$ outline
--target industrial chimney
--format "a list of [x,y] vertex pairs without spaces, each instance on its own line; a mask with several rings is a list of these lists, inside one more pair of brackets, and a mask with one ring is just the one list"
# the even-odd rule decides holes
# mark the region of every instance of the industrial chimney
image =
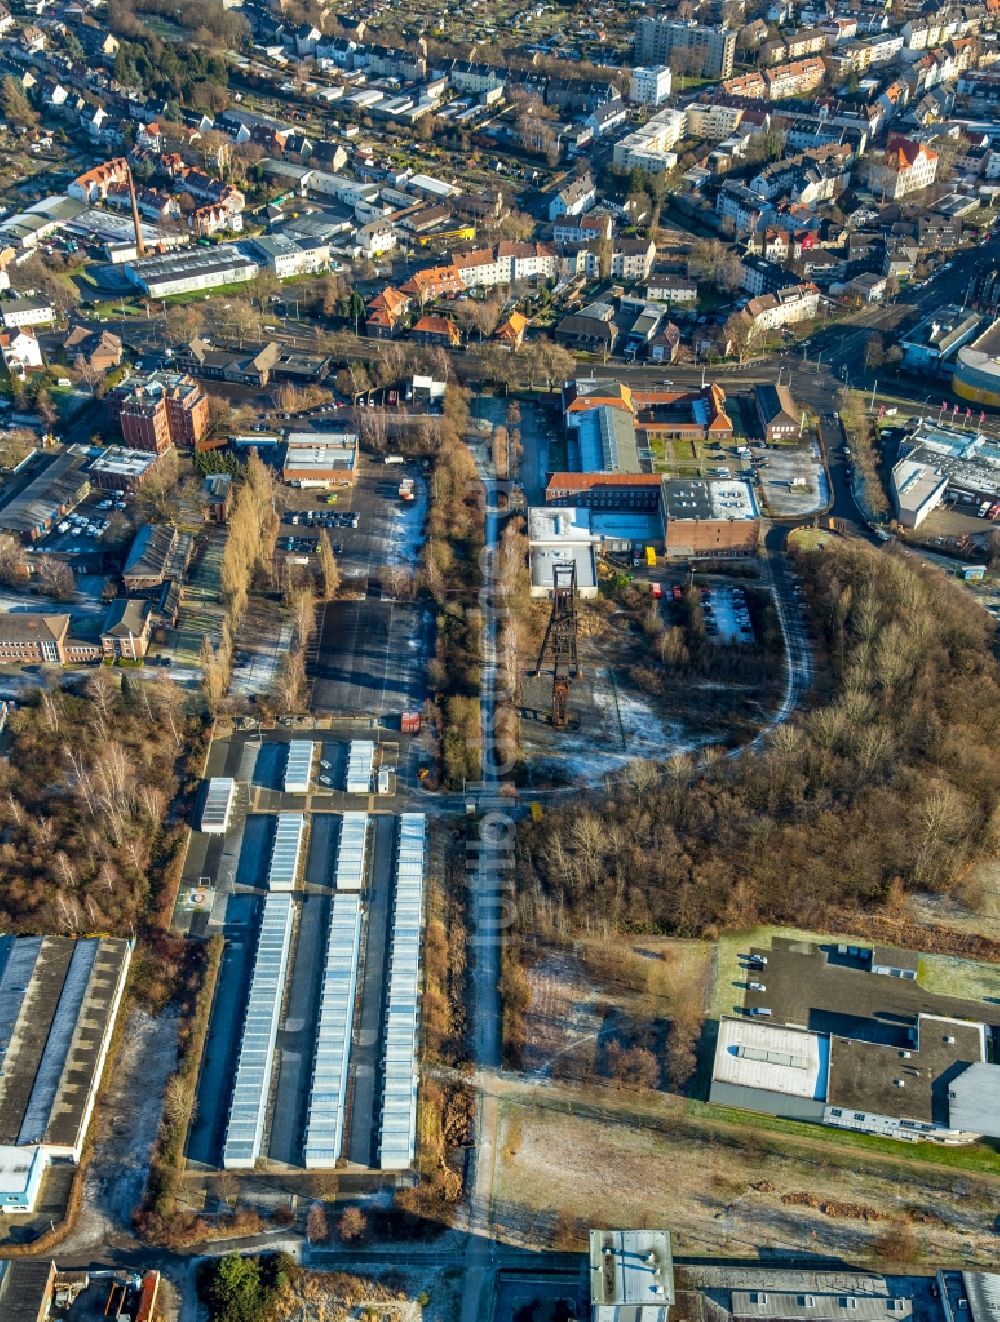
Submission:
[[135,237],[136,260],[141,259],[145,254],[141,225],[132,170],[128,168],[128,177],[129,193]]

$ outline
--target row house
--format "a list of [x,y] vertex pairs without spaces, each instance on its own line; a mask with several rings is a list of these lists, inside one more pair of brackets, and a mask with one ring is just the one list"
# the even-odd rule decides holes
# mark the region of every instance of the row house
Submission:
[[209,237],[221,233],[240,233],[243,228],[242,211],[232,210],[223,203],[214,203],[197,208],[190,218],[191,231],[198,237]]
[[873,158],[868,165],[868,186],[871,191],[889,200],[895,201],[933,185],[936,179],[938,160],[938,155],[922,143],[914,142],[897,135],[892,135],[884,153]]
[[558,246],[596,241],[608,241],[611,237],[615,226],[611,213],[601,211],[593,213],[577,218],[561,219],[556,222],[553,229],[553,240]]
[[752,72],[725,80],[721,85],[724,93],[729,96],[757,100],[768,100],[768,85],[763,74],[758,72]]
[[731,181],[724,184],[716,198],[716,212],[719,217],[732,223],[737,232],[753,232],[772,214],[772,209],[758,195],[739,183]]
[[818,57],[811,57],[775,67],[764,72],[769,100],[779,100],[796,96],[805,95],[821,86],[826,76],[826,66],[824,60]]
[[749,189],[768,200],[791,191],[795,183],[804,173],[810,171],[839,180],[845,177],[853,154],[851,146],[832,144],[812,151],[792,156],[764,167],[760,172],[749,181]]
[[833,56],[838,65],[840,73],[845,76],[855,73],[862,73],[871,68],[890,63],[899,57],[903,49],[904,39],[901,34],[883,33],[873,38],[853,43],[847,43],[837,49]]
[[106,200],[110,189],[116,185],[127,185],[129,171],[127,162],[124,156],[107,161],[76,177],[67,187],[67,195],[88,204]]
[[740,315],[756,333],[765,333],[814,318],[818,312],[820,295],[817,287],[809,282],[787,287],[750,300]]
[[[147,188],[137,192],[136,199],[140,214],[155,223],[180,219],[182,213],[178,202],[173,196],[153,188]],[[107,204],[122,210],[129,211],[131,206],[130,192],[126,184],[116,184],[109,189],[106,199]]]
[[401,291],[421,307],[427,302],[440,297],[462,293],[466,287],[461,274],[453,263],[424,269],[416,272],[401,286]]

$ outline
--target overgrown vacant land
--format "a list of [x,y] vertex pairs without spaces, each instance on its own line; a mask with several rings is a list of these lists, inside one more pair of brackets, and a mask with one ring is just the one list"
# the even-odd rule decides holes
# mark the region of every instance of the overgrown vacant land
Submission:
[[697,767],[689,757],[676,758],[640,792],[626,777],[612,796],[554,813],[523,831],[520,908],[525,931],[579,930],[650,931],[701,936],[720,926],[747,927],[769,920],[819,928],[833,909],[868,911],[886,906],[905,890],[946,891],[975,858],[995,852],[1000,842],[1000,759],[996,755],[1000,725],[1000,685],[986,620],[958,585],[908,556],[882,553],[856,543],[839,542],[830,550],[804,552],[798,560],[822,650],[828,657],[831,693],[827,701],[774,733],[763,753]]
[[859,1162],[856,1150],[827,1144],[784,1144],[746,1128],[693,1125],[683,1101],[659,1102],[656,1119],[648,1119],[649,1103],[635,1102],[636,1120],[607,1110],[599,1097],[592,1115],[579,1095],[563,1097],[559,1088],[547,1089],[537,1107],[532,1096],[502,1100],[496,1223],[501,1239],[537,1243],[539,1236],[564,1247],[577,1246],[587,1226],[670,1225],[683,1252],[744,1255],[765,1246],[783,1251],[821,1248],[827,1255],[882,1265],[959,1260],[982,1264],[995,1261],[996,1183],[963,1172],[912,1166],[905,1151],[894,1161]]
[[84,696],[43,692],[11,717],[10,761],[0,767],[0,852],[0,929],[10,931],[107,931],[123,935],[151,920],[168,898],[158,893],[182,839],[181,828],[165,826],[168,809],[178,788],[181,760],[198,725],[185,715],[183,694],[170,680],[119,682],[103,670],[89,678]]

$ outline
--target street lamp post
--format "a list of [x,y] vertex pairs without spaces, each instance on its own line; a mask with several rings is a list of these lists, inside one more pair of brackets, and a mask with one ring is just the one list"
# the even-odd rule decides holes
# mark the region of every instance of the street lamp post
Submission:
[[874,409],[875,396],[877,388],[878,382],[876,378],[872,388],[872,395],[870,408],[873,413]]

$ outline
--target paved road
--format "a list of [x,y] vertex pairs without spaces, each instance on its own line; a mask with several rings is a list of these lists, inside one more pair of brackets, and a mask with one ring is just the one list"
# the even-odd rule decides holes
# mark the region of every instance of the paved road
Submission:
[[469,879],[472,885],[471,1043],[477,1093],[475,1145],[466,1226],[468,1235],[461,1322],[474,1322],[487,1314],[482,1297],[496,1250],[491,1221],[497,1133],[496,1099],[478,1083],[499,1066],[501,1014],[499,996],[500,948],[503,932],[505,886],[511,874],[504,871],[506,830],[514,827],[497,797],[499,752],[494,734],[497,676],[498,597],[496,575],[498,567],[499,523],[496,482],[484,450],[476,448],[476,461],[485,492],[485,560],[486,572],[480,704],[483,759],[483,782],[480,788],[480,853]]

